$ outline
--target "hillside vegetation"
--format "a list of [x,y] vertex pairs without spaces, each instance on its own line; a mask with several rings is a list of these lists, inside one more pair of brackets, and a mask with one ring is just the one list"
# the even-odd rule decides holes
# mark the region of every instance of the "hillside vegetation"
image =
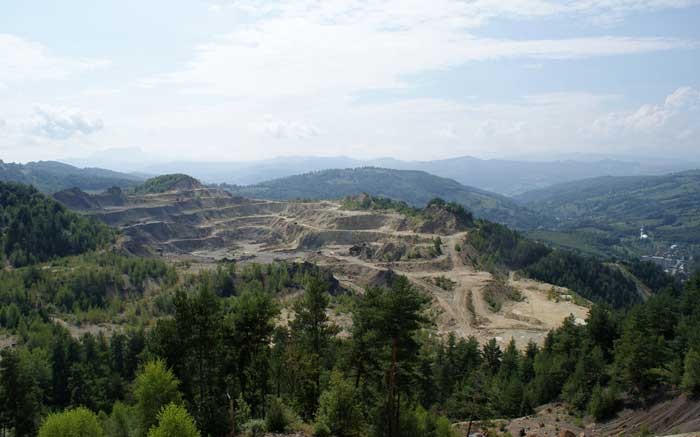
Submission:
[[2,244],[2,254],[13,264],[17,266],[43,261],[56,257],[78,254],[89,250],[93,250],[110,242],[114,237],[114,232],[102,223],[78,215],[68,210],[57,202],[38,192],[35,188],[20,184],[0,183],[0,240]]
[[[465,242],[477,251],[477,261],[481,267],[497,274],[515,270],[533,279],[567,288],[589,300],[608,304],[616,308],[623,308],[643,301],[645,294],[639,288],[635,278],[646,287],[656,292],[674,284],[674,280],[659,267],[651,263],[636,261],[625,263],[625,268],[635,277],[626,276],[620,269],[606,263],[595,257],[582,255],[574,251],[553,249],[541,243],[529,239],[503,225],[483,220],[474,221],[470,213],[457,203],[447,203],[440,199],[434,199],[423,209],[410,207],[404,202],[365,194],[358,196],[345,198],[342,204],[344,208],[381,211],[392,210],[410,216],[427,220],[439,210],[450,212],[460,223],[459,230],[471,229]],[[439,217],[444,221],[446,217]]]
[[441,198],[449,202],[456,202],[471,211],[477,217],[506,224],[514,227],[526,229],[536,227],[539,220],[537,215],[503,196],[463,185],[451,179],[442,178],[422,171],[395,170],[371,167],[328,170],[287,177],[249,186],[228,186],[225,187],[235,194],[247,197],[277,200],[302,199],[338,199],[363,193],[403,201],[414,207],[422,207],[435,198]]
[[79,168],[59,162],[51,161],[30,162],[26,164],[5,163],[0,160],[0,181],[21,183],[34,186],[39,190],[46,193],[51,193],[75,187],[89,191],[98,191],[107,189],[114,186],[123,187],[130,187],[139,183],[143,179],[133,175],[96,168]]
[[700,245],[700,171],[690,171],[662,176],[618,177],[603,177],[562,184],[520,195],[516,199],[527,207],[553,218],[546,226],[561,234],[551,236],[553,240],[566,238],[566,234],[575,233],[580,244],[600,249],[617,245],[633,246],[642,226],[654,241],[677,242],[693,245]]
[[189,190],[202,187],[201,183],[191,176],[183,174],[167,174],[151,178],[145,181],[144,183],[133,188],[133,192],[141,194],[154,194],[177,190]]
[[[553,249],[540,243],[528,239],[502,225],[482,221],[474,231],[469,234],[467,242],[478,251],[478,261],[482,267],[497,272],[500,266],[520,271],[527,276],[548,283],[569,288],[583,297],[592,301],[611,305],[616,308],[623,308],[643,301],[645,295],[632,278],[624,274],[619,268],[609,265],[594,257],[582,255],[568,250]],[[673,279],[663,272],[661,268],[651,263],[635,261],[625,265],[640,281],[655,292],[674,285]]]
[[[427,221],[432,220],[446,219],[442,213],[446,213],[454,219],[458,228],[463,229],[474,225],[474,219],[472,213],[466,210],[461,204],[454,202],[447,202],[440,198],[431,199],[424,208],[411,207],[405,202],[378,196],[372,196],[366,193],[363,193],[357,196],[349,196],[344,198],[341,203],[342,208],[350,210],[381,211],[394,211],[409,217],[417,217]],[[437,217],[442,214],[444,217]]]

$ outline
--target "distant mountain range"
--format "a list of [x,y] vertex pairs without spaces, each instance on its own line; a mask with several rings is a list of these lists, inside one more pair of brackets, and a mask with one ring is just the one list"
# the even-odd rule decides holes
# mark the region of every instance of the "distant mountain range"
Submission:
[[113,186],[128,187],[135,185],[144,180],[139,176],[97,168],[81,168],[55,161],[46,161],[30,162],[26,164],[6,163],[0,160],[0,181],[9,182],[18,182],[34,186],[41,191],[47,193],[52,193],[66,189],[76,187],[86,191],[101,191]]
[[345,157],[286,157],[247,162],[177,162],[147,165],[138,170],[151,174],[184,173],[210,183],[226,183],[240,185],[256,184],[268,180],[320,170],[365,167],[377,167],[401,170],[418,170],[453,179],[465,185],[510,196],[568,181],[603,176],[651,175],[700,168],[700,163],[646,160],[639,162],[615,159],[538,161],[491,159],[482,159],[466,156],[432,161],[406,161],[389,158],[362,160]]
[[225,186],[231,193],[247,197],[278,200],[301,199],[338,199],[364,192],[373,195],[404,201],[414,206],[423,207],[431,200],[438,197],[445,200],[459,203],[474,213],[475,216],[502,223],[521,229],[529,229],[537,226],[543,220],[536,214],[504,196],[464,185],[454,180],[440,177],[422,171],[389,169],[372,167],[363,167],[352,169],[336,169],[319,171],[277,179],[248,186]]

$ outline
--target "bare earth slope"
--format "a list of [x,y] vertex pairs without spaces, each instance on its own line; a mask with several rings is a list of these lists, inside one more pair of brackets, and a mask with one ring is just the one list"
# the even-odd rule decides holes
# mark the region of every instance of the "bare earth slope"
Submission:
[[[512,336],[521,347],[531,340],[541,343],[549,330],[560,325],[563,319],[571,314],[582,323],[588,308],[558,297],[569,294],[568,290],[533,281],[511,278],[504,282],[497,282],[490,273],[476,270],[457,248],[470,231],[447,226],[439,226],[429,233],[418,219],[391,212],[341,210],[340,204],[326,201],[306,202],[252,200],[234,196],[220,190],[199,187],[191,189],[154,194],[129,194],[126,204],[110,206],[96,206],[86,212],[122,230],[125,248],[140,255],[162,256],[174,261],[189,260],[196,266],[203,267],[225,259],[243,262],[270,262],[277,259],[308,260],[328,267],[344,286],[360,291],[368,285],[383,284],[391,271],[408,276],[414,284],[432,297],[434,314],[441,332],[451,332],[464,337],[474,334],[481,342],[494,337],[505,344]],[[497,309],[491,306],[484,293],[495,284],[519,291],[522,300],[505,299]]]

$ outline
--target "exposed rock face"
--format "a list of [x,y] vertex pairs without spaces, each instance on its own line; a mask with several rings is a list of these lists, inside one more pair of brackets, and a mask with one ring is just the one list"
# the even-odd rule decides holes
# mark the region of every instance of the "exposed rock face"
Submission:
[[53,195],[54,199],[58,201],[70,209],[82,211],[97,208],[99,208],[99,203],[88,194],[77,188],[66,189],[68,190],[59,191]]
[[407,252],[407,248],[405,244],[390,241],[383,244],[375,253],[375,259],[388,262],[401,260]]
[[408,248],[405,243],[389,241],[376,247],[366,243],[363,243],[352,246],[347,252],[352,256],[356,256],[365,260],[373,260],[383,262],[392,262],[401,260],[406,255]]
[[358,245],[354,245],[350,247],[348,252],[351,256],[355,256],[364,259],[373,259],[375,250],[369,245],[364,243]]
[[391,287],[395,280],[398,276],[394,271],[389,269],[390,270],[385,270],[377,272],[373,278],[369,282],[370,287]]
[[344,290],[337,279],[333,275],[330,270],[318,266],[318,265],[308,262],[304,262],[300,263],[290,263],[288,268],[289,276],[292,277],[297,275],[312,274],[319,277],[325,281],[323,282],[330,284],[328,292],[332,295],[336,295],[340,293]]
[[445,235],[449,235],[467,230],[472,224],[472,222],[439,205],[432,205],[425,209],[423,214],[424,220],[416,230],[422,233],[431,233]]
[[83,211],[118,206],[124,206],[128,201],[126,196],[119,187],[112,187],[102,193],[98,194],[89,194],[77,188],[73,188],[57,192],[52,197],[69,208],[75,210]]

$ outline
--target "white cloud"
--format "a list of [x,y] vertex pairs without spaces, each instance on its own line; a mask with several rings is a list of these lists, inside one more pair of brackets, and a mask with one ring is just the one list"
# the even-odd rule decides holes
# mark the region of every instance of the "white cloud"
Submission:
[[699,4],[698,0],[577,0],[568,2],[568,12],[574,14],[578,14],[590,17],[594,23],[605,25],[612,25],[620,22],[628,15],[636,13],[646,13],[669,9],[682,9]]
[[439,0],[436,5],[431,2],[418,2],[416,7],[376,8],[367,7],[334,13],[323,6],[299,13],[266,17],[214,41],[197,47],[192,61],[181,70],[148,79],[145,83],[150,86],[161,84],[177,86],[180,91],[240,97],[270,98],[283,96],[328,95],[342,96],[369,89],[408,87],[407,78],[421,73],[449,68],[469,62],[508,58],[545,59],[570,59],[643,53],[696,47],[696,43],[672,38],[603,36],[552,40],[523,40],[478,38],[465,32],[464,25],[471,19],[452,12],[460,2],[453,0]]
[[76,135],[89,135],[100,130],[104,127],[103,121],[99,118],[90,116],[82,113],[78,110],[69,108],[60,108],[45,106],[37,106],[34,110],[34,116],[27,127],[27,131],[32,134],[54,140],[64,140]]
[[700,134],[700,90],[689,87],[682,87],[667,96],[661,104],[645,104],[635,110],[624,112],[614,112],[596,119],[593,124],[593,131],[603,138],[618,140],[623,140],[628,143],[633,142],[649,146],[667,144],[673,144],[677,147],[698,147],[697,139]]
[[440,127],[436,131],[436,133],[439,137],[451,139],[458,139],[459,135],[454,125],[449,123],[445,125]]
[[668,9],[679,9],[698,4],[699,0],[474,0],[470,1],[444,0],[421,1],[417,0],[325,0],[321,2],[314,0],[211,0],[210,10],[217,13],[227,8],[233,9],[249,17],[258,18],[263,17],[280,16],[303,17],[316,12],[324,21],[355,20],[374,23],[386,28],[396,28],[414,25],[421,22],[439,20],[451,25],[466,28],[475,28],[486,25],[490,21],[497,18],[526,19],[546,17],[565,16],[573,18],[587,17],[596,22],[607,24],[619,21],[629,14],[658,11]]
[[269,119],[254,128],[268,136],[278,139],[291,139],[302,140],[317,136],[320,134],[320,130],[312,123],[296,121],[290,121]]
[[108,66],[109,62],[102,59],[94,59],[62,57],[51,53],[46,47],[41,44],[23,39],[13,35],[0,33],[0,90],[12,82],[46,80],[56,80],[65,79],[75,74]]
[[700,103],[700,90],[689,87],[681,87],[665,98],[665,106],[672,108],[688,108],[697,109],[697,107]]
[[[541,81],[526,89],[546,89],[552,72],[548,59],[564,60],[688,49],[689,57],[697,54],[697,42],[664,37],[652,30],[639,37],[603,36],[614,33],[586,26],[592,21],[612,23],[630,14],[687,6],[696,1],[683,0],[219,0],[210,7],[211,31],[225,34],[175,38],[146,65],[133,66],[127,62],[99,77],[81,73],[105,66],[105,61],[62,56],[57,49],[0,33],[0,118],[6,121],[2,146],[17,156],[35,159],[61,156],[56,150],[68,150],[63,157],[121,145],[139,146],[162,159],[249,159],[294,154],[377,156],[394,155],[409,159],[432,159],[463,154],[498,156],[540,152],[615,147],[653,147],[663,135],[689,151],[698,131],[690,114],[697,114],[697,89],[680,89],[663,100],[624,111],[625,97],[572,92],[526,96],[494,93],[498,83],[479,91],[478,74],[469,72],[469,63],[515,58],[523,68],[541,69]],[[539,21],[546,31],[527,33],[532,38],[552,35],[547,26],[556,19],[558,25],[572,24],[564,39],[547,39],[487,38],[489,23],[498,19]],[[448,76],[439,97],[431,97],[431,86],[422,87],[424,74],[466,65],[463,77]],[[609,85],[606,74],[617,79],[627,71],[612,70],[588,81],[599,89]],[[551,89],[563,89],[573,82],[580,91],[587,85],[554,76]],[[140,76],[164,71],[139,83],[148,87],[134,87]],[[482,101],[486,95],[498,95],[498,105]],[[31,102],[50,102],[53,106],[32,107]],[[376,89],[393,89],[393,93],[365,93]],[[480,93],[477,98],[467,98],[459,92]],[[102,120],[109,120],[109,129],[104,129]],[[55,84],[54,79],[75,79]]]

